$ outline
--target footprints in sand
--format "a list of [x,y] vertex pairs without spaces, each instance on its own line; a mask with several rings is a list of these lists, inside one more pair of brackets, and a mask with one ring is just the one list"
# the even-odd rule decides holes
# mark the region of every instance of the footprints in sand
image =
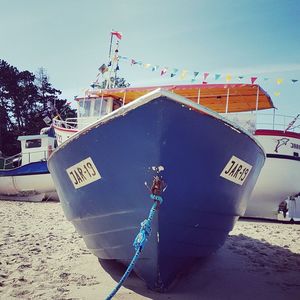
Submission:
[[75,231],[72,225],[65,219],[59,203],[24,203],[8,202],[0,202],[1,217],[0,222],[1,229],[0,234],[0,299],[8,299],[13,297],[21,299],[63,299],[72,286],[83,286],[94,285],[99,283],[94,276],[72,271],[77,262],[78,257],[85,255],[90,254],[79,235]]

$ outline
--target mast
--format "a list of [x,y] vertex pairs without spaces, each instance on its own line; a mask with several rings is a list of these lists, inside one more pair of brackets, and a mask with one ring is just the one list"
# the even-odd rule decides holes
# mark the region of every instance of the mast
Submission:
[[111,34],[110,41],[109,53],[108,60],[108,67],[110,62],[111,57],[111,53],[112,47],[113,35],[111,30],[110,36]]
[[110,82],[111,74],[111,64],[112,66],[111,57],[112,48],[113,36],[113,29],[110,33],[110,43],[109,50],[108,65],[109,69],[108,76],[106,84],[105,89],[109,89],[111,86],[111,80]]
[[[111,33],[110,41],[109,54],[109,60],[108,64],[109,70],[109,74],[106,86],[106,88],[111,88],[111,80],[112,74],[114,77],[114,83],[115,83],[117,76],[117,71],[119,70],[118,59],[118,55],[119,41],[122,37],[122,34],[119,32],[112,30]],[[115,37],[119,40],[116,41],[116,46],[114,52],[114,54],[112,54],[113,48],[113,36],[117,36]]]

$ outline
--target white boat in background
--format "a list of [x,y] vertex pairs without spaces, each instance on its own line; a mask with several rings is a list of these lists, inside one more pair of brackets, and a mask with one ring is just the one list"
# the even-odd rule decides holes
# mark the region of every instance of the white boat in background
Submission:
[[74,134],[87,126],[100,119],[104,117],[104,116],[122,106],[123,103],[113,97],[107,97],[103,98],[102,96],[93,95],[93,91],[87,91],[89,92],[88,96],[76,98],[77,104],[77,118],[68,118],[65,120],[61,120],[58,116],[53,119],[53,126],[57,140],[58,145],[59,145],[68,139]]
[[[292,219],[296,219],[300,218],[300,209],[294,209],[294,204],[300,208],[300,202],[297,196],[300,191],[300,134],[299,125],[297,126],[298,117],[293,117],[278,115],[273,115],[271,124],[265,121],[263,125],[258,123],[258,128],[254,133],[255,136],[265,149],[266,155],[266,161],[248,204],[245,216],[280,220],[284,219],[288,221]],[[286,212],[282,211],[283,203],[286,203]]]
[[288,221],[292,220],[296,220],[300,218],[300,197],[298,197],[300,190],[300,144],[299,115],[295,117],[280,115],[275,115],[275,109],[273,114],[268,114],[234,115],[229,118],[234,120],[244,127],[251,131],[263,147],[266,153],[266,161],[263,167],[248,203],[244,217],[249,217]]
[[47,159],[52,152],[56,145],[56,139],[46,134],[42,134],[38,135],[20,136],[17,138],[21,143],[21,152],[13,156],[7,157],[0,156],[0,199],[5,200],[39,201],[51,199],[52,200],[58,200],[58,198],[55,187],[47,166]]

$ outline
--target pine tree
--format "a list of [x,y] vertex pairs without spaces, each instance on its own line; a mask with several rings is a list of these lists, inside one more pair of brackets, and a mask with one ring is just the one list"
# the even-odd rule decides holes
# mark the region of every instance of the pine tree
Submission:
[[39,69],[36,75],[26,70],[21,72],[16,68],[10,65],[5,61],[0,59],[0,150],[7,155],[11,155],[16,153],[20,150],[17,138],[20,135],[39,134],[40,129],[46,126],[44,119],[47,115],[51,120],[58,111],[64,117],[75,117],[75,110],[71,109],[67,104],[67,100],[60,99],[61,91],[52,87],[49,81],[49,77],[43,68]]

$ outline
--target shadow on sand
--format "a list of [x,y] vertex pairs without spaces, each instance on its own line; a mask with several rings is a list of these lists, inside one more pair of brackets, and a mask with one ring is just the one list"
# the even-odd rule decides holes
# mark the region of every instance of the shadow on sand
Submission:
[[[300,299],[300,254],[295,254],[285,247],[275,246],[264,241],[257,240],[241,234],[236,236],[229,236],[224,246],[218,251],[207,258],[196,260],[193,266],[180,275],[170,288],[168,293],[162,294],[156,293],[148,289],[143,281],[138,278],[135,274],[131,274],[125,283],[124,286],[138,294],[151,299],[209,299],[213,300],[220,299],[254,299],[259,300],[268,298],[281,300],[286,299],[292,300]],[[109,273],[116,283],[120,280],[125,270],[124,266],[114,261],[110,261],[100,260],[100,264],[105,271]],[[294,230],[299,230],[296,225]]]

